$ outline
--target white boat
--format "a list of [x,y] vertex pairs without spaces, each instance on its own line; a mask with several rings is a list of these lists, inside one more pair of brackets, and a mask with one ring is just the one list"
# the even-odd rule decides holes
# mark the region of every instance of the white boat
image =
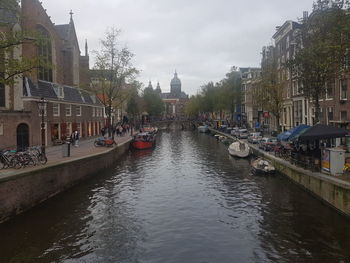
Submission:
[[198,126],[198,131],[201,133],[205,133],[209,131],[209,129],[207,125],[201,125],[203,126]]
[[251,165],[255,174],[273,174],[275,171],[275,167],[268,161],[264,159],[260,158],[257,159],[253,161],[252,161]]
[[250,153],[250,149],[247,143],[239,141],[237,141],[230,144],[230,146],[228,148],[229,154],[233,156],[243,158],[248,157]]

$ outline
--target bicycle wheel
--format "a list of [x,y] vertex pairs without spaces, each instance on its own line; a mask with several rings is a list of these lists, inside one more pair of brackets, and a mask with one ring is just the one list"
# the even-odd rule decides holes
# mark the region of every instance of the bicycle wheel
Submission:
[[39,156],[39,160],[42,165],[43,165],[47,163],[47,157],[42,154]]
[[13,157],[10,162],[10,167],[13,168],[18,169],[22,167],[22,163],[17,157]]

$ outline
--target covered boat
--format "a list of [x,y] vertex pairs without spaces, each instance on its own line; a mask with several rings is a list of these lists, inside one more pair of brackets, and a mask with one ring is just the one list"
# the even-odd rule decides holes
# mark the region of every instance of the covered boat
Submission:
[[229,154],[232,156],[243,158],[248,157],[250,153],[250,149],[247,143],[239,141],[237,141],[230,144],[230,146],[228,148]]
[[271,174],[275,173],[275,169],[273,165],[268,161],[264,159],[260,158],[256,158],[258,159],[253,160],[251,164],[254,174]]
[[138,133],[138,134],[134,136],[133,140],[131,143],[132,147],[136,149],[142,150],[143,149],[150,149],[154,147],[155,145],[155,135],[152,133],[144,132],[142,133]]

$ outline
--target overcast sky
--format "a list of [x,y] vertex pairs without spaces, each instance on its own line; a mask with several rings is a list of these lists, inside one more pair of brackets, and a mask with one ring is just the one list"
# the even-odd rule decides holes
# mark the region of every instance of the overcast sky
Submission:
[[[303,11],[311,11],[313,0],[198,0],[67,0],[42,0],[43,5],[54,24],[65,24],[69,22],[69,11],[73,10],[73,16],[81,51],[84,52],[84,43],[87,38],[90,51],[99,49],[99,41],[105,37],[106,28],[114,26],[122,30],[121,38],[135,55],[133,63],[141,72],[139,79],[146,86],[151,79],[154,88],[158,80],[163,92],[170,90],[170,81],[176,69],[182,82],[182,90],[191,95],[196,94],[202,85],[210,81],[218,81],[222,79],[232,66],[243,67],[255,67],[260,65],[260,53],[263,46],[272,43],[272,37],[276,26],[281,25],[287,20],[296,20],[301,17]],[[93,57],[90,64],[93,68]]]

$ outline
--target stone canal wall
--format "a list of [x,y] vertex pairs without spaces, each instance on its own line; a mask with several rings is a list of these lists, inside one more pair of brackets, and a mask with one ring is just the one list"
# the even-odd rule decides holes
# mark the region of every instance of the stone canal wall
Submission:
[[97,172],[112,166],[129,148],[130,140],[108,151],[101,153],[78,158],[40,167],[42,169],[33,169],[29,171],[20,171],[15,175],[8,176],[0,178],[0,222],[3,222],[24,211],[71,187],[79,181]]
[[[350,182],[339,179],[333,176],[309,171],[296,166],[286,161],[276,157],[261,150],[256,146],[250,145],[255,155],[260,156],[270,160],[278,171],[311,193],[320,200],[334,208],[339,212],[350,218]],[[214,130],[210,131],[214,133],[219,133],[226,136],[228,135]]]

